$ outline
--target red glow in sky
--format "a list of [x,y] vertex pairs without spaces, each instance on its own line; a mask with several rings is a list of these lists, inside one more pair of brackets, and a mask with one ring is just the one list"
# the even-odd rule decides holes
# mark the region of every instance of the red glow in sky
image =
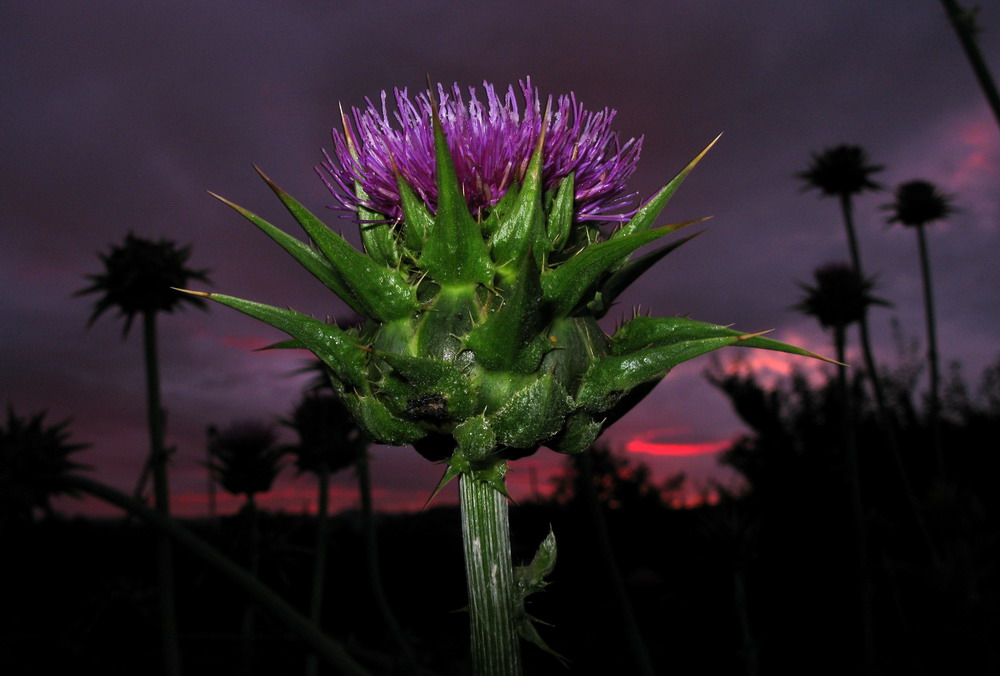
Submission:
[[657,439],[676,439],[679,430],[671,428],[655,429],[640,433],[626,443],[625,447],[628,452],[665,456],[684,456],[708,454],[713,454],[723,450],[733,444],[731,439],[697,442],[659,441]]

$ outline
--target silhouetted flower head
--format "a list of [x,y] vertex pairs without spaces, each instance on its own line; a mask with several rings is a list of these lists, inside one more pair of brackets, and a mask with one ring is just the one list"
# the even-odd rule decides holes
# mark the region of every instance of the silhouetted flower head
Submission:
[[209,467],[217,481],[229,492],[235,495],[242,494],[249,495],[269,491],[282,466],[283,449],[277,443],[277,436],[271,425],[252,420],[247,420],[235,423],[214,435],[210,447],[211,460]]
[[[481,217],[502,198],[511,184],[521,182],[542,128],[546,124],[542,172],[545,189],[552,189],[568,174],[574,173],[577,220],[623,220],[624,215],[611,213],[624,208],[632,196],[624,195],[625,183],[635,169],[643,138],[620,142],[618,134],[610,130],[616,111],[587,112],[572,93],[549,99],[543,111],[538,91],[528,79],[519,84],[524,103],[522,112],[513,85],[504,93],[483,82],[484,103],[470,86],[466,103],[461,86],[437,86],[441,122],[453,157],[459,181],[473,215]],[[378,105],[369,100],[367,107],[343,118],[343,131],[333,131],[334,155],[327,154],[321,174],[342,207],[356,212],[360,207],[394,220],[401,216],[400,199],[393,167],[434,212],[437,203],[436,170],[432,123],[432,103],[426,91],[411,98],[405,88],[394,90],[395,112],[390,112],[385,91]],[[365,193],[357,196],[356,183]]]
[[291,454],[300,473],[307,472],[318,473],[323,470],[336,472],[356,462],[361,453],[365,452],[369,443],[351,416],[350,412],[332,392],[311,391],[307,393],[293,411],[292,417],[281,422],[295,430],[299,438],[298,443],[287,446],[286,450]]
[[872,291],[875,285],[872,279],[863,277],[852,267],[845,263],[829,263],[814,270],[815,285],[800,284],[806,295],[793,309],[816,318],[824,328],[843,328],[862,319],[868,307],[872,305],[889,306],[889,302],[872,295]]
[[77,296],[93,293],[101,294],[88,321],[88,326],[94,323],[99,316],[109,309],[116,308],[126,320],[123,333],[127,335],[135,316],[148,312],[171,312],[182,304],[190,304],[205,309],[204,299],[177,293],[174,289],[187,286],[191,280],[208,282],[208,270],[187,268],[186,263],[191,254],[191,245],[181,247],[169,240],[152,241],[128,233],[123,245],[113,245],[108,253],[99,253],[105,269],[101,274],[86,275],[92,284],[76,293]]
[[36,507],[49,512],[51,497],[63,494],[75,495],[75,491],[63,487],[61,479],[76,470],[88,468],[69,459],[73,455],[90,444],[69,442],[68,420],[52,424],[46,423],[44,411],[28,417],[16,415],[12,407],[8,406],[6,426],[0,426],[0,527],[7,520],[30,520]]
[[811,164],[807,170],[796,175],[806,183],[805,189],[816,188],[823,194],[829,196],[849,196],[868,190],[879,190],[882,186],[872,180],[871,175],[884,169],[881,165],[871,165],[866,152],[861,146],[842,144],[813,154]]
[[888,223],[899,223],[911,227],[945,219],[955,211],[952,205],[952,197],[939,191],[935,185],[927,181],[921,180],[915,180],[899,185],[895,194],[896,199],[894,203],[882,206],[883,208],[892,211],[893,215],[888,219]]

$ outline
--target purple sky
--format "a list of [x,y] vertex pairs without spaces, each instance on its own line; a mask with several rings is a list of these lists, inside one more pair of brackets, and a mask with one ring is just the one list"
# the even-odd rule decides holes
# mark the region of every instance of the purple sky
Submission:
[[[121,341],[121,324],[108,314],[86,331],[91,300],[71,297],[100,266],[95,254],[133,232],[195,245],[191,266],[211,268],[215,290],[321,315],[339,314],[344,307],[263,235],[204,192],[211,189],[292,230],[280,206],[250,168],[253,162],[317,213],[334,201],[313,171],[338,119],[337,102],[349,107],[394,86],[422,87],[427,73],[443,82],[510,84],[529,74],[544,94],[572,91],[590,108],[616,107],[621,136],[647,136],[632,188],[647,197],[721,131],[726,135],[676,195],[664,218],[676,221],[711,215],[708,232],[661,263],[623,298],[622,313],[639,303],[657,315],[681,314],[746,330],[777,329],[773,336],[828,353],[827,341],[811,321],[787,310],[800,296],[795,280],[809,280],[817,265],[847,257],[836,202],[800,192],[794,173],[805,168],[811,152],[842,142],[864,145],[888,186],[923,177],[956,195],[961,212],[930,233],[943,359],[960,359],[971,377],[997,357],[1000,220],[1000,133],[938,2],[905,0],[626,3],[509,1],[501,4],[430,2],[52,2],[8,3],[0,12],[0,124],[3,148],[0,164],[0,398],[23,414],[46,409],[52,422],[73,416],[73,438],[94,444],[84,456],[104,481],[128,489],[135,483],[146,449],[140,331]],[[280,335],[232,311],[215,307],[162,318],[160,337],[169,444],[177,446],[172,484],[179,512],[202,510],[204,429],[243,418],[288,415],[303,381],[288,374],[303,362],[299,353],[250,353]],[[704,360],[680,367],[606,437],[621,447],[657,450],[656,442],[717,446],[743,429],[720,394],[703,381]],[[873,315],[873,333],[883,361],[895,358],[889,320],[898,318],[907,337],[923,337],[923,320],[914,234],[884,225],[884,192],[859,199],[856,214],[866,272],[878,274],[878,293],[896,304]],[[375,449],[373,466],[379,507],[417,507],[441,472],[408,449]],[[660,477],[683,469],[701,482],[714,470],[715,454],[676,456],[638,453]],[[982,48],[996,75],[1000,69],[1000,13],[991,5],[980,14]],[[287,471],[271,504],[297,510],[310,500],[309,483]],[[562,458],[544,450],[516,467],[511,492],[524,496],[532,464],[543,478]],[[338,479],[335,507],[354,504],[353,478],[347,472]],[[354,237],[352,224],[327,211],[328,221]],[[787,369],[787,360],[761,360],[761,368]]]

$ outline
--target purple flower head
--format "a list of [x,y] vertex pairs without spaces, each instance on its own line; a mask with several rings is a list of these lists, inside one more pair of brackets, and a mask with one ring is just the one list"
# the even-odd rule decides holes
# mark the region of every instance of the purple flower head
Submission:
[[[470,87],[468,104],[464,101],[461,87],[456,83],[450,89],[438,84],[440,119],[470,211],[477,217],[484,217],[514,182],[521,183],[544,122],[546,133],[543,149],[543,179],[546,190],[555,188],[564,177],[574,172],[576,219],[581,220],[623,220],[633,212],[626,207],[634,195],[624,195],[626,181],[635,170],[643,138],[620,143],[618,135],[610,129],[616,111],[589,112],[577,101],[574,94],[560,96],[553,106],[551,96],[543,113],[538,92],[528,79],[519,84],[525,105],[522,116],[513,85],[500,97],[492,84],[484,82],[485,104],[478,99],[475,88]],[[343,116],[343,132],[333,130],[334,155],[327,153],[320,174],[342,207],[357,213],[359,206],[394,220],[402,216],[393,165],[433,212],[436,206],[435,160],[430,100],[426,91],[411,99],[405,89],[393,91],[397,110],[389,112],[386,92],[382,91],[380,107],[367,99],[367,107]],[[367,197],[357,197],[354,183],[360,185]],[[612,213],[625,208],[628,214]]]

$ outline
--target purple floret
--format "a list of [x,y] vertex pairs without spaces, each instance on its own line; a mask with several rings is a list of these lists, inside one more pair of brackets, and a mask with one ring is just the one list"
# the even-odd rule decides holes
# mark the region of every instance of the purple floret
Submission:
[[[393,161],[402,176],[433,212],[436,206],[435,165],[430,101],[426,91],[411,99],[405,89],[393,91],[397,110],[389,112],[386,92],[382,91],[380,107],[367,99],[367,107],[344,116],[344,130],[333,132],[334,154],[327,153],[320,174],[342,207],[357,213],[359,206],[393,220],[401,216],[398,191],[392,167]],[[501,99],[493,85],[484,82],[485,102],[478,100],[475,88],[469,87],[469,103],[464,102],[460,85],[454,84],[448,91],[442,84],[437,85],[441,121],[471,213],[482,218],[503,196],[512,182],[521,182],[545,117],[538,93],[529,80],[519,83],[525,104],[522,117],[513,85]],[[574,173],[576,219],[604,221],[622,220],[633,212],[628,207],[633,195],[624,195],[626,181],[635,170],[643,138],[621,142],[611,126],[616,111],[588,112],[572,94],[560,96],[549,113],[543,152],[543,179],[546,189],[554,189],[567,174]],[[357,198],[354,187],[357,180],[368,198]]]

